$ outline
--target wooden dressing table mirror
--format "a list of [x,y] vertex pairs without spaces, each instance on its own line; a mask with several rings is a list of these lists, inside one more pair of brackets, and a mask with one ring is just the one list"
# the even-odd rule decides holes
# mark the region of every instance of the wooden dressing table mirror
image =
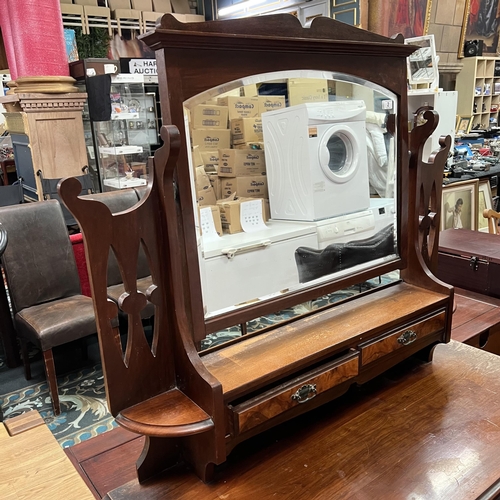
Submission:
[[[442,139],[441,148],[427,162],[422,159],[422,147],[438,123],[434,111],[425,112],[426,122],[408,134],[406,58],[415,50],[401,38],[390,39],[326,18],[318,18],[306,29],[293,16],[282,15],[227,21],[183,24],[166,14],[156,29],[142,38],[156,52],[162,109],[164,146],[155,153],[153,173],[138,205],[114,215],[95,195],[93,200],[79,198],[80,188],[72,178],[62,182],[60,194],[77,219],[84,235],[110,411],[122,427],[147,437],[138,465],[138,477],[141,482],[183,459],[203,481],[210,481],[215,466],[225,462],[236,445],[272,427],[344,395],[352,384],[363,384],[413,354],[430,360],[434,346],[450,340],[453,289],[434,278],[430,270],[436,266],[442,173],[451,138]],[[262,113],[263,137],[271,218],[258,217],[259,230],[217,236],[206,231],[196,203],[195,168],[190,142],[195,140],[188,121],[197,106],[251,86],[271,88],[271,96],[284,89],[284,110]],[[397,270],[400,280],[242,337],[203,352],[198,347],[208,334],[295,306]],[[125,288],[117,304],[107,299],[106,269],[111,252],[118,261]],[[310,87],[313,82],[328,90],[318,103],[292,101],[292,85]],[[140,290],[136,281],[138,253],[141,247],[148,257],[152,283]],[[125,349],[110,322],[120,310],[129,317]],[[153,337],[145,337],[140,314],[150,302],[155,308]],[[375,143],[384,147],[385,162],[379,157]]]

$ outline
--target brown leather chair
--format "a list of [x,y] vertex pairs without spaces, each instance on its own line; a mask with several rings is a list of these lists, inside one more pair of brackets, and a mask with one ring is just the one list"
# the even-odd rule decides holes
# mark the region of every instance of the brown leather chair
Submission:
[[0,222],[8,235],[8,243],[2,258],[13,307],[16,332],[21,341],[23,361],[27,380],[31,378],[29,359],[27,353],[27,342],[31,342],[41,348],[45,364],[45,369],[55,414],[60,414],[60,407],[52,348],[84,337],[97,332],[92,299],[82,295],[75,261],[62,212],[58,201],[50,200],[0,208]]

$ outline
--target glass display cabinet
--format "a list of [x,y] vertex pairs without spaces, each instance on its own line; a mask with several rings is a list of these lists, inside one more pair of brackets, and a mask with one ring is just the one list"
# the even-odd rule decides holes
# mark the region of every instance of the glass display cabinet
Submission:
[[[60,189],[85,234],[110,411],[121,426],[147,436],[144,451],[137,465],[140,482],[183,458],[200,478],[208,481],[238,443],[345,393],[354,384],[363,384],[411,355],[430,360],[435,345],[449,341],[454,290],[433,276],[437,260],[442,172],[452,139],[442,137],[439,148],[429,159],[421,157],[424,144],[437,125],[436,111],[426,111],[423,123],[408,133],[407,57],[416,50],[400,37],[390,39],[326,18],[317,18],[305,29],[294,16],[284,15],[202,23],[182,23],[166,14],[157,29],[142,38],[155,51],[159,64],[161,109],[164,146],[155,153],[147,188],[137,205],[114,215],[103,203],[78,198],[79,186],[70,179]],[[115,252],[126,290],[112,307],[106,295],[106,269],[109,252]],[[120,311],[128,316],[127,347],[122,351],[110,321]],[[145,250],[152,276],[147,289],[136,279],[138,252]],[[363,293],[349,293],[353,286],[389,273],[397,277]],[[143,309],[155,306],[154,338],[147,340],[140,320]],[[233,340],[202,351],[205,338],[229,331],[240,330]],[[252,321],[264,327],[252,332],[244,328]]]
[[96,189],[105,191],[146,185],[147,169],[147,159],[158,144],[158,122],[155,92],[145,92],[144,83],[144,77],[140,75],[119,74],[111,76],[111,90],[110,94],[111,110],[110,120],[104,121],[91,121],[88,109],[88,102],[84,111],[84,130],[89,162],[89,169],[95,181]]

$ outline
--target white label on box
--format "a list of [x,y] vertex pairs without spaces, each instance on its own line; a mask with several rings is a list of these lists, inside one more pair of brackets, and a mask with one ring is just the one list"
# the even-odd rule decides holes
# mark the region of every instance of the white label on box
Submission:
[[242,202],[240,206],[240,223],[244,232],[254,232],[262,230],[267,228],[263,218],[262,199],[257,199],[255,200]]
[[212,212],[212,210],[209,206],[204,208],[200,208],[200,220],[201,228],[204,239],[209,240],[215,240],[220,238],[216,230]]

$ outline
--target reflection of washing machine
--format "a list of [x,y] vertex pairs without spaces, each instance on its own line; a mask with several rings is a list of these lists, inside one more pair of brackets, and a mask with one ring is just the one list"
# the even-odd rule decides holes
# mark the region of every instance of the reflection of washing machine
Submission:
[[359,100],[302,104],[281,110],[267,112],[262,115],[271,216],[272,219],[295,220],[318,220],[368,209],[370,203],[365,121],[366,109],[364,102]]

